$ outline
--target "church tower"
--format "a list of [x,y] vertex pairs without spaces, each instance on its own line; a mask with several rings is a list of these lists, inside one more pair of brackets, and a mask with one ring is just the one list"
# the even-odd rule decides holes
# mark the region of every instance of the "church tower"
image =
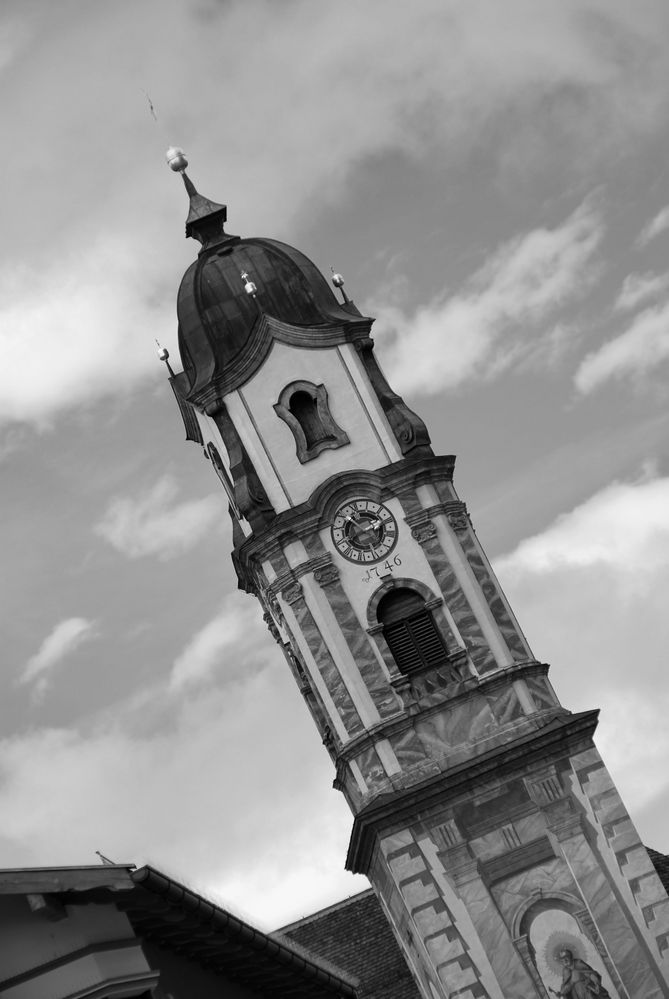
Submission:
[[185,273],[178,294],[179,346],[183,371],[169,376],[190,439],[201,445],[227,495],[233,527],[233,559],[240,587],[258,599],[334,764],[334,783],[354,813],[346,867],[369,877],[425,999],[525,999],[548,996],[550,987],[579,998],[601,981],[600,995],[629,999],[669,997],[669,901],[593,741],[598,712],[573,713],[560,705],[548,679],[548,666],[535,659],[488,562],[453,482],[454,457],[434,455],[424,423],[389,386],[375,358],[371,322],[348,298],[338,274],[332,280],[339,296],[302,252],[269,238],[241,238],[225,233],[226,208],[198,194],[187,175],[183,151],[171,149],[167,160],[183,177],[191,204],[185,233],[202,243],[198,256]]

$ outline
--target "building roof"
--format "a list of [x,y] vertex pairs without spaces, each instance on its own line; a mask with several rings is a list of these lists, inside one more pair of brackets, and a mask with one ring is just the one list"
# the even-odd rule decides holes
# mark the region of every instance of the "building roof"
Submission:
[[44,895],[46,905],[57,907],[112,903],[126,914],[139,939],[151,941],[159,947],[176,952],[224,978],[238,982],[254,992],[269,996],[289,993],[297,999],[322,999],[327,996],[340,999],[355,999],[357,982],[346,972],[340,972],[321,957],[309,954],[301,947],[263,932],[151,866],[134,869],[132,865],[104,865],[97,866],[0,870],[0,895]]
[[315,999],[325,994],[354,998],[356,994],[356,983],[347,972],[338,973],[318,957],[306,955],[302,948],[293,948],[290,942],[265,933],[151,867],[145,866],[131,873],[134,889],[122,905],[137,932],[144,938],[149,938],[161,946],[173,949],[264,994],[287,993],[307,999]]
[[284,940],[294,941],[306,947],[311,953],[324,957],[345,971],[355,976],[359,983],[358,992],[360,999],[419,999],[419,992],[375,893],[370,889],[279,929],[276,935]]

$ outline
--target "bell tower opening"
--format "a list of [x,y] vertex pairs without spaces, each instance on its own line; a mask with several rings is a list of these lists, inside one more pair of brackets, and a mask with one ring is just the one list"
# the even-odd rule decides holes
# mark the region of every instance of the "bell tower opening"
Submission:
[[304,390],[298,390],[291,396],[288,408],[300,425],[304,434],[307,448],[312,449],[318,442],[333,439],[323,426],[319,416],[316,399]]
[[377,620],[383,627],[383,635],[394,658],[399,672],[406,675],[426,667],[435,667],[447,663],[447,650],[430,611],[426,606],[424,599],[416,592],[408,588],[400,588],[392,590],[382,598],[377,609]]
[[284,388],[274,409],[278,417],[284,421],[292,431],[295,441],[297,459],[303,464],[318,456],[323,450],[339,448],[349,443],[349,438],[345,431],[335,422],[330,410],[327,391],[324,384],[317,385],[304,380],[291,383]]

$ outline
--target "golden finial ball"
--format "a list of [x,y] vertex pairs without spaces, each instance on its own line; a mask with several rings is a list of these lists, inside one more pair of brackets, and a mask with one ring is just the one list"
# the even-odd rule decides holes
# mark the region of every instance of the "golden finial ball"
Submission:
[[179,147],[170,147],[166,153],[166,157],[168,164],[173,171],[178,172],[184,171],[188,165],[188,161],[183,150]]

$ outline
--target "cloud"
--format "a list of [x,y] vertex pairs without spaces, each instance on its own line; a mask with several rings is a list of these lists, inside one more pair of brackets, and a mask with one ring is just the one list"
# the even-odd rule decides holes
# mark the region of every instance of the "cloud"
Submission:
[[643,311],[636,316],[627,330],[604,343],[599,349],[588,354],[582,361],[574,377],[576,387],[583,394],[588,394],[609,380],[645,376],[669,357],[669,301],[660,306]]
[[200,500],[174,502],[178,489],[174,479],[166,475],[137,497],[118,497],[112,500],[99,523],[95,525],[95,532],[123,554],[131,558],[155,556],[162,560],[168,560],[182,554],[216,530],[216,524],[227,516],[225,505],[219,496],[210,496]]
[[495,563],[503,585],[538,657],[552,663],[551,678],[564,705],[572,710],[602,709],[597,741],[634,817],[644,809],[642,834],[650,844],[661,842],[663,809],[659,800],[669,787],[666,763],[669,741],[666,720],[669,703],[664,666],[669,633],[665,604],[669,577],[669,478],[656,475],[650,468],[635,482],[618,482],[610,484],[537,535],[521,542],[515,550]]
[[669,272],[661,274],[654,274],[650,273],[644,274],[630,274],[626,277],[618,297],[614,305],[614,309],[620,311],[632,310],[649,299],[656,298],[669,288]]
[[603,231],[599,216],[586,201],[561,225],[553,229],[536,229],[503,245],[468,281],[463,292],[450,296],[440,296],[410,316],[397,307],[371,303],[370,309],[377,317],[380,349],[390,370],[390,381],[404,391],[440,392],[445,386],[455,387],[472,378],[495,376],[529,353],[537,360],[537,351],[545,348],[545,357],[550,358],[567,331],[558,325],[542,335],[539,329],[557,308],[575,300],[589,287],[599,273],[593,259]]
[[171,323],[171,309],[153,295],[151,266],[141,268],[121,240],[103,236],[86,251],[61,256],[37,273],[28,267],[11,264],[0,275],[0,347],[4,360],[0,370],[0,422],[19,421],[47,426],[56,414],[77,405],[94,402],[106,394],[126,394],[148,377],[159,379],[162,375],[151,338]]
[[663,232],[669,229],[669,205],[658,212],[658,214],[644,227],[637,238],[636,243],[637,248],[643,248],[656,237]]
[[[562,153],[565,169],[581,169],[586,156],[607,158],[612,144],[627,149],[632,136],[654,133],[669,98],[662,46],[668,25],[663,5],[647,4],[641,17],[623,0],[585,0],[579,5],[510,0],[502,5],[424,0],[407,6],[378,0],[317,5],[298,0],[287,7],[260,0],[239,4],[195,2],[171,5],[168,19],[159,0],[149,0],[132,14],[132,32],[124,5],[92,6],[48,20],[48,44],[29,47],[7,76],[6,98],[12,109],[5,134],[6,147],[23,151],[5,164],[7,190],[31,190],[8,208],[3,221],[6,248],[0,304],[0,420],[45,425],[64,412],[111,393],[123,395],[158,376],[152,341],[172,328],[173,288],[194,251],[181,246],[179,235],[186,204],[161,161],[164,147],[177,140],[193,154],[193,176],[209,196],[230,200],[233,226],[287,234],[313,223],[315,200],[322,206],[347,196],[351,174],[362,164],[390,151],[421,159],[437,155],[445,171],[485,144],[495,162],[515,156],[523,173]],[[476,365],[483,333],[473,321],[472,340],[463,343],[463,365]],[[150,119],[142,89],[149,89],[158,110],[158,123]],[[97,79],[96,88],[81,87],[81,79]],[[219,47],[231,38],[223,61]],[[430,313],[415,318],[431,325]],[[14,20],[25,18],[19,5]]]
[[95,637],[95,622],[79,617],[74,617],[63,620],[57,624],[49,635],[45,638],[36,654],[27,661],[20,674],[19,683],[24,684],[35,683],[35,696],[42,696],[51,680],[48,675],[56,665],[76,651],[84,643]]
[[659,569],[669,561],[669,479],[654,477],[652,465],[647,468],[639,482],[633,484],[616,482],[608,486],[569,513],[561,516],[542,533],[521,542],[512,555],[502,558],[500,564],[506,572],[531,574],[536,577],[556,570],[589,568],[606,569],[615,568],[621,579],[634,580],[638,573]]
[[[152,712],[165,706],[161,689],[154,689],[135,711],[126,702],[74,729],[43,728],[0,740],[0,808],[3,814],[3,863],[7,866],[96,863],[95,849],[119,862],[151,862],[219,898],[223,904],[269,929],[368,886],[365,880],[342,870],[351,818],[342,796],[332,789],[333,770],[281,655],[274,648],[272,668],[258,670],[253,656],[239,662],[243,677],[231,695],[229,685],[183,690],[169,701],[175,711],[156,729]],[[264,660],[273,644],[267,635],[267,647],[257,653]],[[60,828],[68,828],[67,836],[53,835]]]
[[247,674],[247,662],[250,655],[257,656],[258,647],[266,646],[266,632],[257,602],[246,595],[232,594],[226,600],[220,612],[195,635],[191,639],[175,661],[170,675],[169,688],[171,692],[176,692],[187,686],[202,682],[217,674],[221,680],[239,675],[240,670]]

